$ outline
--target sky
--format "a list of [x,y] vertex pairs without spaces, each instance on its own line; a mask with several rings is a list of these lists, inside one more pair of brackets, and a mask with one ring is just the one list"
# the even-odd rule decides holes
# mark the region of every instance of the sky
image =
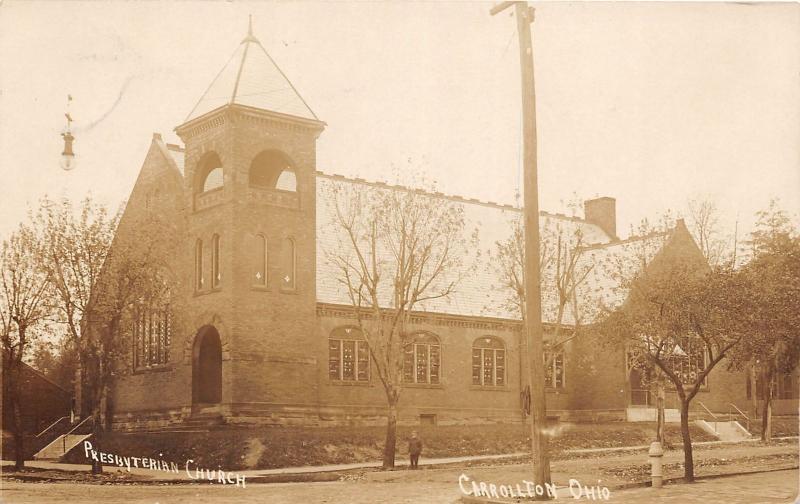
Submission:
[[[0,236],[6,236],[43,195],[80,199],[88,195],[114,208],[128,197],[154,132],[161,132],[167,142],[181,143],[174,132],[247,33],[248,14],[253,14],[253,32],[327,128],[318,140],[317,168],[324,172],[392,182],[395,171],[412,169],[437,182],[439,191],[513,205],[522,182],[519,56],[515,22],[509,10],[492,18],[487,2],[4,2],[0,6],[0,173],[7,186],[0,200]],[[729,231],[737,220],[741,234],[752,229],[753,214],[775,197],[796,219],[800,206],[800,6],[793,4],[759,4],[537,3],[533,34],[537,111],[540,209],[565,212],[563,201],[578,197],[615,196],[619,235],[626,236],[631,225],[671,209],[680,213],[690,198],[713,198]],[[66,173],[59,166],[68,93],[74,98],[70,106],[78,167]]]

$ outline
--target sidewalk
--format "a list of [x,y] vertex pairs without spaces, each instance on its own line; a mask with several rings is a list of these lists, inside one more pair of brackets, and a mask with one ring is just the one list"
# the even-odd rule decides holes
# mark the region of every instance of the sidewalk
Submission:
[[[233,471],[250,478],[278,475],[307,474],[331,472],[338,472],[362,469],[380,468],[383,462],[367,462],[365,463],[337,464],[314,466],[301,466],[271,469],[258,469]],[[425,459],[420,465],[430,466],[462,463],[466,462],[498,460],[528,456],[528,453],[521,452],[508,454]],[[153,481],[170,481],[187,479],[184,462],[178,463],[180,469],[180,473],[158,471],[139,468],[131,468],[130,474],[143,477]],[[26,462],[26,467],[42,469],[66,471],[85,472],[91,468],[90,464],[78,464],[32,460]],[[126,468],[105,464],[103,470],[113,472],[117,471],[128,472]],[[13,461],[2,461],[2,470],[6,471],[13,466]],[[409,465],[409,461],[397,459],[395,467],[405,467]],[[196,465],[192,465],[192,471]]]
[[[251,479],[275,476],[304,475],[341,472],[363,469],[373,469],[381,467],[381,461],[373,462],[311,466],[301,466],[271,469],[259,469],[232,471]],[[614,464],[632,463],[647,463],[647,458],[638,453],[650,449],[647,445],[625,447],[578,449],[568,450],[563,453],[574,455],[593,455],[595,459],[606,458],[605,465],[613,461]],[[115,465],[105,465],[104,470],[111,473],[119,471],[153,482],[175,482],[189,479],[185,470],[186,461],[167,461],[176,463],[180,469],[178,473],[138,468],[131,468],[130,472]],[[420,461],[420,467],[440,470],[441,466],[487,461],[497,461],[527,457],[528,453],[519,452],[508,454],[469,456],[438,458],[427,458]],[[742,452],[746,445],[757,442],[759,440],[747,440],[738,442],[713,441],[692,443],[694,448],[714,448],[713,452],[722,451]],[[44,461],[26,461],[26,466],[40,469],[66,471],[85,472],[89,470],[90,464],[73,464]],[[554,460],[553,464],[569,466],[576,465],[592,465],[592,458],[582,458],[577,460]],[[778,452],[786,449],[785,445],[757,446],[745,451],[756,450],[765,453]],[[664,458],[664,463],[683,460],[683,451],[678,449],[668,452]],[[383,472],[387,479],[400,478],[411,471]],[[409,465],[408,460],[397,458],[396,467],[403,468]],[[2,470],[6,471],[13,466],[13,461],[2,461]],[[698,450],[695,456],[696,460],[702,459],[703,450]],[[514,466],[504,466],[503,472],[513,472]],[[795,437],[774,438],[776,440],[786,440],[799,439]],[[191,465],[192,472],[197,465]],[[526,460],[519,465],[527,465]]]

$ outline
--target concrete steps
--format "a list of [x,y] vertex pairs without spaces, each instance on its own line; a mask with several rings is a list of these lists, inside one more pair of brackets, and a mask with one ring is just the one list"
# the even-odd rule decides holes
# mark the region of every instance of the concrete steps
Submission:
[[40,450],[34,455],[34,459],[39,460],[58,460],[73,448],[91,436],[91,434],[70,434],[66,435],[61,435]]
[[705,431],[715,436],[722,441],[740,441],[749,439],[753,436],[736,421],[718,421],[696,420],[694,424],[701,428]]

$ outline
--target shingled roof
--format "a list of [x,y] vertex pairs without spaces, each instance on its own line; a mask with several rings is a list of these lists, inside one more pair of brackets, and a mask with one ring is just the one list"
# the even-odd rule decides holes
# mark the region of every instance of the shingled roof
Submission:
[[[514,224],[523,214],[519,208],[440,194],[424,193],[425,197],[449,199],[464,210],[466,232],[478,229],[478,254],[462,251],[466,255],[477,255],[475,270],[462,279],[454,293],[447,298],[432,300],[418,306],[419,311],[455,315],[520,320],[520,314],[509,300],[509,290],[499,277],[496,264],[497,243],[507,240],[513,234]],[[547,236],[546,230],[560,229],[564,237],[574,237],[580,234],[586,247],[577,269],[588,268],[587,280],[581,286],[580,297],[587,304],[617,307],[624,299],[625,293],[618,289],[616,280],[617,266],[624,262],[635,262],[641,251],[654,255],[663,245],[664,235],[637,237],[622,241],[615,241],[598,226],[579,218],[542,212],[539,220],[543,236]],[[406,188],[331,175],[317,174],[317,301],[323,303],[349,305],[346,287],[338,281],[340,273],[327,254],[348,243],[341,229],[335,221],[332,193],[332,184],[357,184],[367,191],[390,190],[410,190]],[[552,323],[556,321],[558,300],[555,292],[546,286],[553,285],[554,267],[544,272],[542,299],[543,321]],[[569,307],[561,322],[573,323],[574,315]],[[583,315],[584,322],[590,322],[597,310],[587,310]],[[389,285],[383,294],[386,300],[391,298]]]
[[187,117],[185,123],[227,105],[241,105],[280,113],[305,119],[319,120],[265,49],[253,34],[251,25],[247,36],[245,37]]

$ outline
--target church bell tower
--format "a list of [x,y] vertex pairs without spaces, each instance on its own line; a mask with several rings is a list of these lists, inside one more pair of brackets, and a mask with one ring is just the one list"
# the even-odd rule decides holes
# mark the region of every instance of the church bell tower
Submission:
[[[310,350],[316,346],[316,299],[315,284],[316,140],[325,127],[252,32],[252,22],[248,33],[176,132],[185,144],[184,192],[189,233],[186,255],[193,264],[189,316],[195,331],[191,352],[193,405],[215,403],[224,416],[237,417],[279,418],[282,411],[293,410],[316,399],[316,361]],[[219,385],[220,394],[208,394],[208,389]]]

